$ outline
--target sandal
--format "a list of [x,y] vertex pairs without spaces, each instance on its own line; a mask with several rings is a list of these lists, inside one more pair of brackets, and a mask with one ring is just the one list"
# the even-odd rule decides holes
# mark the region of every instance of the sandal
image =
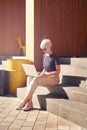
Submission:
[[31,103],[27,103],[25,107],[24,106],[22,110],[25,111],[29,111],[33,109],[33,104]]
[[25,105],[25,103],[21,103],[20,105],[15,107],[16,110],[22,110]]

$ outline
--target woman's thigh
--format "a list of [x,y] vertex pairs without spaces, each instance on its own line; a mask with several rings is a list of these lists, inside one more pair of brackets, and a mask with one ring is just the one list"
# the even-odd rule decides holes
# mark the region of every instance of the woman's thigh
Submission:
[[52,77],[38,77],[38,84],[39,86],[43,86],[47,87],[56,85],[57,83],[58,85],[58,78]]

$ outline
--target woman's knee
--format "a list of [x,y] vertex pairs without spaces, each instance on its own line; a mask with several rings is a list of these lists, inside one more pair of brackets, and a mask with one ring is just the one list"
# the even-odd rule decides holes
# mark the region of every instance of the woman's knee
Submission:
[[32,81],[34,83],[38,83],[38,77],[34,77]]
[[27,83],[26,83],[27,85],[28,87],[33,78],[32,76],[28,76],[27,79]]

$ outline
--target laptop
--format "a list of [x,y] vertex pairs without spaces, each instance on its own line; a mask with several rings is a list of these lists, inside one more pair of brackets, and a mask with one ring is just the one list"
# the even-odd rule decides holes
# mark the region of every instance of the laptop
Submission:
[[35,65],[31,64],[22,64],[24,70],[27,76],[30,76],[28,75],[33,76],[37,76],[38,74],[37,70],[36,69]]

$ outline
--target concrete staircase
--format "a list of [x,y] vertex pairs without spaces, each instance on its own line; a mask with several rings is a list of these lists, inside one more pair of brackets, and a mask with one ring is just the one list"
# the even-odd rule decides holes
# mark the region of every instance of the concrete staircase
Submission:
[[82,102],[80,102],[80,103],[76,101],[72,101],[63,99],[52,99],[54,98],[50,99],[47,98],[46,100],[47,104],[47,111],[48,111],[55,114],[60,116],[77,124],[83,127],[87,128],[87,104],[86,104]]
[[[58,115],[75,123],[78,125],[82,126],[85,130],[87,129],[87,58],[70,58],[64,59],[66,58],[61,58],[60,62],[61,62],[60,82],[57,86],[47,88],[42,86],[39,86],[36,90],[33,96],[33,101],[34,107],[35,107],[39,108],[44,109],[54,114]],[[17,97],[21,99],[25,96],[27,89],[27,87],[23,87],[25,88],[17,88]]]
[[46,104],[47,108],[46,106],[47,111],[48,111],[55,114],[60,116],[73,122],[81,126],[86,128],[87,130],[87,79],[86,81],[87,77],[87,70],[86,65],[85,63],[85,68],[82,63],[80,67],[78,64],[74,65],[76,64],[71,65],[73,64],[69,65],[66,66],[66,65],[61,66],[61,77],[60,75],[61,79],[61,83],[66,86],[62,86],[64,91],[66,94],[68,98],[69,99],[53,98],[46,98],[46,102],[47,106]]

